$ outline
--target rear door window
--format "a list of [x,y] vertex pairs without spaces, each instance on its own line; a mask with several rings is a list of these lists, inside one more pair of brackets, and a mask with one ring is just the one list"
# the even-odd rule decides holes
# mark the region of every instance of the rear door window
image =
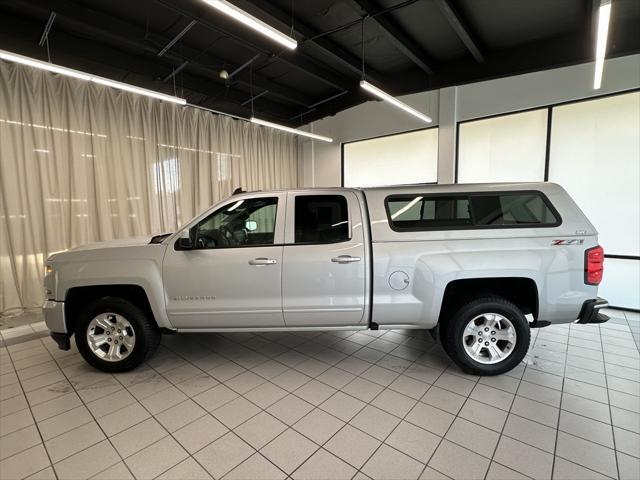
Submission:
[[350,239],[350,234],[347,199],[341,195],[301,195],[295,197],[295,244],[318,244],[342,242]]

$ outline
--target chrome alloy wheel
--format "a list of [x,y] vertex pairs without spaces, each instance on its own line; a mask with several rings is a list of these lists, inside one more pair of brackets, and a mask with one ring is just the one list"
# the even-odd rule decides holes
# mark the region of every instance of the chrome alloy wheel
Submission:
[[118,362],[128,357],[132,352],[136,341],[134,329],[129,321],[123,316],[113,313],[103,313],[92,319],[87,328],[87,343],[91,351],[99,358],[105,361],[112,362]]
[[516,345],[517,337],[515,328],[510,320],[501,314],[493,313],[485,313],[474,318],[468,323],[463,332],[463,344],[466,352],[474,361],[484,364],[496,364],[506,359],[513,351]]

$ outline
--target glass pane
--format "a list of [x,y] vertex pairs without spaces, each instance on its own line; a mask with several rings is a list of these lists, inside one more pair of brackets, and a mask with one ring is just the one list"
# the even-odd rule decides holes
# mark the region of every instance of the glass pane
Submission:
[[598,230],[600,243],[608,254],[640,256],[640,92],[635,92],[555,107],[553,111],[549,174],[549,180],[560,184],[565,188]]
[[605,258],[603,279],[598,290],[598,295],[607,299],[612,306],[640,309],[640,261],[636,260]]
[[273,244],[277,209],[277,197],[245,199],[228,205],[212,214],[191,229],[190,235],[196,248],[219,248],[238,247]]
[[446,197],[398,196],[389,198],[387,202],[390,222],[393,228],[400,229],[415,230],[447,227],[466,226],[471,225],[471,218],[468,198],[448,196]]
[[459,124],[458,157],[458,183],[510,182],[529,181],[544,181],[547,127],[547,109],[532,111],[467,122]]
[[417,131],[348,143],[344,144],[344,185],[348,187],[370,187],[374,186],[421,183],[436,183],[437,176],[438,128]]
[[350,239],[347,203],[346,197],[339,195],[316,195],[312,196],[297,196],[295,200],[295,243],[332,243],[344,241]]
[[556,217],[548,207],[541,196],[537,194],[506,194],[502,195],[488,195],[474,196],[471,200],[475,217],[475,225],[512,225],[533,224],[534,226],[551,225],[557,223]]

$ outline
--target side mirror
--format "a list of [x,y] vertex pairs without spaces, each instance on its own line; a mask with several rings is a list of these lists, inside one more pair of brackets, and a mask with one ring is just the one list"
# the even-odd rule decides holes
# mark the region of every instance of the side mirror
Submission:
[[191,250],[193,249],[193,245],[189,236],[189,234],[188,229],[185,233],[186,235],[179,238],[175,244],[175,250]]
[[245,229],[248,231],[254,231],[256,230],[258,226],[256,221],[246,221],[245,224]]

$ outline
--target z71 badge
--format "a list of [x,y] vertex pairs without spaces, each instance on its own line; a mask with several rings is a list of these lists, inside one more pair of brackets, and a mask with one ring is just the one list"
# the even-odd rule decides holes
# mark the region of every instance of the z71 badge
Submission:
[[554,239],[551,244],[554,246],[569,245],[583,245],[584,241],[584,239]]

